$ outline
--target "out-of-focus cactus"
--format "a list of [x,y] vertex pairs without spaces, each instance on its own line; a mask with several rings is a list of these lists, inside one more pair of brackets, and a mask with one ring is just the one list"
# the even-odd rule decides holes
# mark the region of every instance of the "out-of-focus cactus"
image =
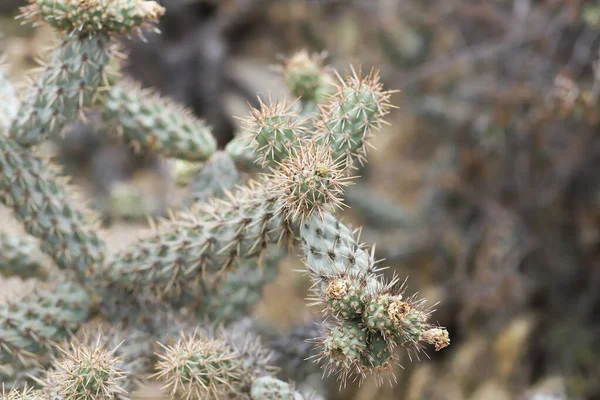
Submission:
[[92,312],[92,300],[89,294],[79,285],[70,283],[63,283],[51,288],[41,289],[22,298],[0,306],[0,365],[7,375],[7,383],[11,383],[22,369],[43,365],[43,358],[53,351],[53,346],[88,320]]
[[2,69],[2,59],[0,59],[0,135],[7,135],[10,127],[19,110],[19,101],[15,90],[11,82],[10,82]]
[[299,393],[295,391],[292,385],[272,377],[267,376],[256,379],[252,384],[251,395],[252,400],[303,400],[303,396]]
[[11,127],[11,135],[21,144],[25,146],[36,145],[50,136],[54,136],[61,132],[66,123],[76,118],[87,108],[91,107],[97,99],[97,92],[100,85],[107,84],[106,69],[114,48],[108,36],[104,34],[89,36],[74,36],[65,38],[45,65],[44,70],[36,82],[28,89],[27,94]]
[[115,33],[119,34],[137,32],[142,28],[148,27],[150,23],[157,22],[164,13],[164,8],[154,1],[134,0],[122,0],[118,1],[104,0],[31,0],[31,5],[25,8],[24,16],[29,19],[44,21],[57,30],[69,33],[94,34],[102,32]]
[[212,289],[205,296],[205,302],[202,306],[202,311],[208,315],[211,320],[221,322],[231,322],[236,321],[247,315],[261,299],[264,286],[273,280],[277,273],[277,265],[280,258],[278,254],[268,254],[260,265],[257,259],[249,259],[238,262],[233,271],[226,274],[215,282]]
[[309,115],[310,113],[318,111],[318,106],[326,101],[326,96],[332,93],[334,88],[333,84],[334,80],[327,67],[323,66],[323,62],[326,57],[326,53],[316,54],[311,55],[305,50],[294,53],[291,57],[283,59],[281,70],[282,74],[287,85],[293,95],[301,100],[302,110],[302,115]]
[[197,175],[190,184],[191,200],[195,202],[207,202],[211,197],[220,198],[225,198],[226,192],[234,189],[235,185],[241,183],[241,176],[232,158],[225,151],[217,151],[205,164],[201,171]]
[[35,243],[25,238],[4,232],[0,232],[0,274],[7,277],[12,276],[18,276],[24,279],[36,277],[43,278],[46,276],[46,272],[41,264],[41,260],[36,256],[37,250]]
[[216,150],[216,142],[207,126],[201,121],[197,119],[188,111],[148,89],[144,90],[137,84],[130,82],[120,82],[109,91],[103,104],[105,119],[115,122],[117,126],[116,130],[125,142],[129,143],[137,149],[157,152],[167,157],[179,158],[191,161],[202,161],[208,159]]
[[93,220],[79,209],[68,192],[68,188],[44,159],[21,147],[17,143],[8,139],[0,141],[0,202],[13,209],[14,214],[24,225],[28,233],[40,239],[42,250],[52,257],[60,268],[77,272],[81,279],[84,279],[90,268],[102,262],[104,255],[104,244],[89,224]]

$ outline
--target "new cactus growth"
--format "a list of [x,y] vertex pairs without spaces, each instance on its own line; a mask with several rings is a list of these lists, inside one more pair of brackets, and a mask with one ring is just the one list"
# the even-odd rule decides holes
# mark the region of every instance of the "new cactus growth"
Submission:
[[[383,281],[372,251],[360,242],[358,235],[332,214],[339,208],[356,162],[365,163],[368,140],[390,110],[390,91],[384,91],[375,70],[364,76],[356,69],[332,87],[320,59],[301,54],[288,60],[282,69],[292,92],[302,97],[301,103],[272,102],[251,110],[245,125],[246,133],[218,152],[209,127],[179,106],[131,82],[106,80],[106,66],[114,51],[113,34],[135,33],[157,21],[164,11],[156,2],[137,0],[33,0],[25,10],[27,17],[46,22],[64,35],[61,43],[20,105],[6,80],[0,81],[0,93],[10,101],[0,109],[0,201],[7,206],[59,267],[58,283],[0,307],[0,375],[9,385],[23,386],[26,370],[41,367],[36,389],[12,390],[2,395],[5,399],[51,398],[69,400],[115,399],[131,395],[137,378],[151,374],[165,384],[172,396],[185,398],[302,399],[290,383],[276,379],[277,369],[272,367],[272,353],[247,332],[224,327],[198,329],[199,323],[231,323],[248,315],[260,297],[264,286],[276,276],[279,258],[298,242],[304,251],[304,261],[313,280],[314,303],[322,306],[327,320],[313,336],[316,350],[303,353],[304,346],[290,346],[286,354],[300,357],[312,355],[330,372],[343,378],[390,372],[397,359],[397,347],[419,352],[425,343],[439,350],[450,344],[447,330],[429,323],[430,310],[414,297],[405,297],[403,286]],[[73,198],[73,193],[56,169],[36,153],[35,145],[59,132],[87,108],[97,108],[105,124],[116,129],[117,137],[140,150],[204,164],[193,188],[195,203],[156,225],[155,233],[108,257],[94,224],[94,216]],[[42,267],[30,258],[29,243],[0,233],[0,274],[28,277],[41,275]],[[82,330],[87,333],[56,352],[56,345]],[[243,184],[241,172],[253,173],[262,168],[262,174]],[[93,326],[92,317],[115,325],[110,328]],[[162,347],[155,353],[154,342]]]

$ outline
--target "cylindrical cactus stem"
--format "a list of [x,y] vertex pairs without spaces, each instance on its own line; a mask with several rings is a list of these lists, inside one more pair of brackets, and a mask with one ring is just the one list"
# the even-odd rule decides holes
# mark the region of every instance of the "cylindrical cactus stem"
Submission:
[[281,72],[287,86],[293,95],[301,100],[302,110],[303,115],[307,115],[311,112],[318,111],[318,107],[334,89],[333,82],[333,78],[328,68],[322,64],[327,55],[325,52],[318,54],[309,54],[305,49],[297,52],[290,57],[283,60],[281,67]]
[[47,356],[53,352],[53,345],[62,340],[88,320],[92,312],[93,303],[91,297],[81,286],[71,283],[61,283],[53,287],[38,290],[18,300],[0,306],[0,365],[10,366],[15,374],[20,370],[43,364]]
[[344,385],[347,378],[355,375],[360,377],[364,376],[362,361],[368,345],[368,333],[364,328],[360,319],[350,320],[341,321],[327,328],[325,336],[319,339],[315,339],[316,345],[321,351],[316,358],[318,362],[325,361],[324,368],[328,376],[335,373]]
[[26,96],[12,125],[10,132],[11,136],[23,146],[32,146],[40,143],[47,138],[61,133],[66,123],[70,122],[80,116],[84,110],[94,105],[97,99],[99,87],[107,82],[106,71],[114,47],[109,38],[105,33],[92,36],[84,36],[74,35],[64,38],[62,43],[55,49],[50,59],[43,67],[43,71],[37,80],[26,92]]
[[320,375],[318,366],[313,363],[304,362],[306,359],[317,354],[316,350],[310,340],[319,337],[323,336],[324,329],[323,325],[315,320],[296,325],[288,332],[280,332],[274,327],[270,325],[262,325],[252,321],[250,330],[259,333],[265,344],[269,349],[273,351],[273,364],[281,369],[278,376],[300,383],[304,382],[307,377],[314,373]]
[[253,141],[253,137],[240,135],[232,139],[225,147],[225,151],[232,159],[239,170],[246,172],[254,172],[262,169],[256,162],[257,155],[254,151]]
[[294,386],[291,384],[270,376],[257,378],[252,385],[251,394],[251,400],[303,400],[304,398],[300,393],[294,390]]
[[225,198],[227,191],[231,191],[241,181],[241,177],[233,160],[228,153],[221,151],[217,151],[205,164],[202,169],[192,180],[190,184],[190,202],[205,202],[211,198]]
[[91,218],[83,213],[66,190],[65,182],[60,180],[51,165],[28,150],[20,146],[9,138],[0,138],[0,202],[12,209],[16,218],[23,223],[27,232],[41,240],[41,249],[52,257],[60,268],[77,272],[80,279],[84,280],[95,267],[104,261],[104,244],[93,229]]
[[31,20],[43,20],[55,29],[68,33],[75,32],[81,34],[113,33],[118,34],[137,33],[142,29],[149,27],[163,15],[165,10],[157,2],[140,0],[121,0],[117,1],[107,0],[30,0],[31,4],[24,8],[23,16]]
[[7,135],[13,120],[16,116],[20,107],[20,103],[15,90],[2,67],[2,57],[0,57],[0,135]]
[[377,72],[373,70],[366,76],[352,68],[351,73],[344,79],[338,75],[339,83],[337,91],[323,107],[321,120],[318,125],[318,131],[317,136],[319,141],[330,146],[334,159],[343,161],[346,170],[352,168],[356,160],[362,164],[366,158],[366,154],[373,128],[377,129],[384,123],[383,118],[392,106],[388,102],[392,91],[384,91]]
[[167,345],[160,345],[164,348],[158,353],[159,361],[156,366],[157,372],[154,377],[165,380],[165,387],[169,389],[172,396],[179,396],[186,399],[205,398],[217,398],[249,394],[252,384],[258,377],[271,375],[275,371],[267,365],[270,358],[270,353],[262,348],[258,340],[244,332],[230,332],[222,329],[212,329],[196,330],[190,333],[181,332],[176,340]]
[[156,152],[168,158],[177,158],[192,161],[202,161],[208,159],[216,150],[217,146],[216,141],[207,125],[193,116],[191,112],[149,89],[142,89],[139,84],[129,81],[122,81],[110,89],[107,93],[104,100],[104,119],[115,124],[117,133],[125,142],[130,144],[136,149]]
[[38,251],[37,247],[33,241],[27,238],[23,238],[16,235],[4,232],[0,232],[0,274],[6,277],[17,276],[23,279],[33,278],[44,279],[47,273],[41,264],[40,258],[35,256]]
[[[226,273],[214,283],[210,283],[210,290],[205,294],[201,310],[211,321],[224,322],[232,322],[248,315],[253,308],[261,299],[264,286],[273,280],[277,274],[277,268],[281,253],[277,249],[264,256],[262,263],[256,258],[241,259]],[[209,281],[210,277],[204,280]]]
[[288,106],[286,102],[281,101],[271,102],[268,105],[260,100],[260,109],[251,108],[251,116],[243,120],[245,133],[242,138],[248,140],[256,153],[257,161],[263,168],[274,168],[286,158],[291,150],[300,146],[300,140],[304,133],[305,128],[303,120],[292,110],[293,106]]
[[119,253],[105,266],[101,279],[107,283],[118,285],[135,293],[150,289],[160,296],[165,298],[176,297],[182,292],[193,292],[197,290],[205,273],[213,273],[228,267],[241,258],[260,257],[274,243],[283,245],[291,239],[290,227],[279,211],[276,195],[269,187],[256,183],[239,190],[228,200],[216,200],[208,204],[195,204],[190,210],[182,211],[176,218],[161,225],[155,235],[141,240]]

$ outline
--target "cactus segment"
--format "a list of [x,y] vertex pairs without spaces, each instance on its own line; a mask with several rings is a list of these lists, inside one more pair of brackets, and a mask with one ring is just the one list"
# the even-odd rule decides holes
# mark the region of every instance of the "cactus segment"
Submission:
[[[13,120],[19,111],[20,103],[15,90],[13,86],[2,69],[2,64],[0,66],[0,135],[7,135]],[[0,63],[1,64],[1,58]]]
[[98,335],[96,340],[86,342],[72,341],[67,349],[61,349],[62,354],[53,361],[52,367],[41,381],[42,390],[53,398],[59,397],[65,400],[80,400],[119,399],[128,393],[121,385],[127,380],[126,372],[119,368],[119,361],[114,348],[109,348]]
[[333,87],[331,84],[333,80],[327,69],[322,65],[327,53],[316,54],[310,55],[305,49],[296,53],[283,61],[281,71],[286,84],[294,96],[300,98],[302,102],[303,110],[313,104],[317,105],[322,103]]
[[303,400],[303,396],[299,393],[295,391],[293,385],[270,376],[267,376],[256,379],[252,385],[251,394],[251,400]]
[[383,91],[383,87],[379,80],[378,72],[372,70],[367,76],[363,76],[360,70],[353,70],[343,79],[338,74],[339,82],[337,91],[322,108],[322,118],[318,125],[318,131],[317,135],[319,142],[326,144],[331,147],[333,159],[343,159],[346,169],[351,169],[356,161],[362,164],[366,159],[366,154],[373,129],[377,129],[384,123],[383,118],[392,106],[388,102],[392,91]]
[[135,33],[158,21],[165,11],[157,2],[141,0],[29,0],[33,3],[25,8],[22,16],[31,20],[43,20],[58,31],[71,32],[76,31],[83,34],[112,33],[119,34]]
[[0,140],[0,202],[13,210],[14,214],[24,225],[27,232],[41,240],[41,249],[52,257],[61,269],[76,271],[80,279],[84,280],[97,265],[102,263],[104,258],[104,244],[89,224],[90,219],[81,212],[65,189],[65,182],[61,182],[47,162],[33,154],[30,150],[22,148],[12,140]]
[[62,43],[55,49],[48,63],[43,66],[43,71],[35,84],[30,87],[9,132],[22,146],[35,146],[50,137],[60,134],[66,124],[80,116],[82,112],[95,104],[98,96],[98,88],[106,82],[106,68],[109,62],[114,47],[111,43],[109,37],[103,34],[89,37],[71,36],[64,39]]
[[289,224],[279,213],[275,194],[266,187],[259,184],[252,184],[246,188],[238,190],[232,198],[227,200],[216,200],[211,203],[194,205],[191,209],[182,212],[175,218],[162,224],[155,235],[141,240],[116,255],[103,271],[103,277],[105,281],[125,288],[135,293],[150,288],[160,297],[169,298],[183,292],[197,292],[204,274],[217,272],[232,265],[241,258],[260,257],[271,244],[284,244],[290,241],[291,235]]
[[264,286],[276,277],[279,258],[278,254],[268,254],[260,266],[256,258],[243,259],[236,263],[233,269],[226,274],[221,281],[217,282],[212,290],[207,293],[202,309],[211,321],[224,322],[233,322],[249,314],[252,309],[261,299]]
[[262,348],[259,341],[245,333],[228,331],[221,329],[194,330],[192,333],[180,332],[179,337],[170,344],[166,345],[161,344],[162,350],[157,353],[159,360],[156,366],[157,371],[154,377],[166,379],[165,387],[170,391],[172,396],[177,395],[185,399],[233,397],[250,393],[252,383],[258,377],[272,374],[274,370],[266,365],[270,358],[270,353]]
[[217,151],[205,164],[199,174],[195,177],[190,185],[192,201],[199,202],[205,202],[212,198],[224,198],[227,191],[232,190],[241,181],[241,177],[232,158],[225,151]]
[[390,366],[396,360],[392,350],[401,345],[409,351],[420,351],[425,343],[433,344],[437,351],[449,344],[448,334],[445,329],[431,325],[428,321],[431,310],[423,310],[423,300],[417,300],[414,296],[406,299],[402,296],[404,285],[398,287],[396,278],[386,285],[380,278],[372,255],[368,254],[353,232],[327,213],[322,219],[315,217],[304,222],[300,230],[307,266],[315,283],[313,287],[314,304],[324,304],[326,312],[333,317],[333,324],[324,338],[315,340],[319,350],[318,361],[325,361],[324,368],[326,372],[336,374],[343,385],[349,377],[356,376],[363,379],[367,370],[377,375],[380,382],[382,374],[391,372]]
[[342,208],[343,204],[341,199],[343,192],[342,188],[350,183],[348,178],[343,177],[339,162],[332,159],[329,148],[317,146],[314,142],[307,142],[295,149],[291,149],[289,155],[269,177],[286,213],[286,218],[294,222],[298,219],[303,220],[317,214],[322,218],[324,212],[331,211],[337,208]]
[[66,337],[73,331],[77,330],[81,324],[87,321],[92,311],[92,301],[88,293],[80,285],[69,283],[59,283],[56,287],[38,290],[17,301],[11,302],[0,306],[0,365],[11,365],[17,372],[19,368],[24,368],[39,365],[44,356],[51,354],[53,345]]
[[123,81],[116,85],[108,92],[104,101],[104,116],[105,120],[116,125],[118,134],[125,142],[130,144],[137,150],[143,150],[155,152],[169,158],[177,158],[192,161],[205,161],[216,151],[217,144],[209,128],[184,108],[162,97],[152,90],[142,89],[140,85],[132,82]]
[[271,167],[275,167],[288,157],[290,150],[298,146],[300,138],[303,136],[305,128],[304,123],[292,109],[293,105],[289,106],[284,102],[272,102],[268,105],[260,101],[260,109],[251,108],[251,116],[243,120],[245,130],[246,134],[242,137],[249,140],[256,153],[258,162],[263,168]]
[[0,275],[7,277],[18,276],[23,279],[34,278],[44,278],[46,273],[39,260],[36,256],[37,248],[32,241],[4,232],[0,232]]

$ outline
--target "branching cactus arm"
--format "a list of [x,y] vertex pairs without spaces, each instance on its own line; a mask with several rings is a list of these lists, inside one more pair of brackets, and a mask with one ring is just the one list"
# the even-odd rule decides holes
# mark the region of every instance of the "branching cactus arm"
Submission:
[[123,80],[109,90],[104,101],[104,119],[116,125],[116,130],[124,141],[131,144],[135,149],[155,152],[170,158],[177,158],[192,161],[202,161],[208,159],[216,150],[216,142],[209,128],[184,108],[148,89],[142,89],[139,84]]

